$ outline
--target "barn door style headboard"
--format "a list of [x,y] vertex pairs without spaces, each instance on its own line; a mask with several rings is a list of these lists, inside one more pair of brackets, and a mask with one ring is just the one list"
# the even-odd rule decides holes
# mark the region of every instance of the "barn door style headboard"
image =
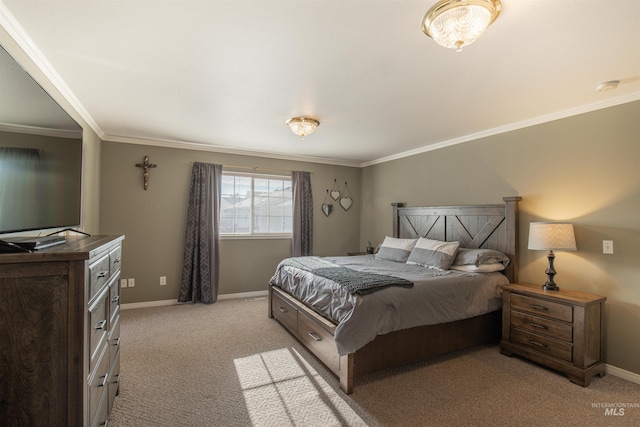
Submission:
[[517,282],[518,276],[518,204],[522,197],[503,197],[504,204],[455,206],[417,207],[404,207],[402,203],[392,203],[393,211],[393,236],[401,238],[411,238],[424,237],[435,240],[446,241],[459,241],[464,248],[484,248],[497,250],[502,252],[510,258],[510,263],[503,272],[509,279],[511,283]]

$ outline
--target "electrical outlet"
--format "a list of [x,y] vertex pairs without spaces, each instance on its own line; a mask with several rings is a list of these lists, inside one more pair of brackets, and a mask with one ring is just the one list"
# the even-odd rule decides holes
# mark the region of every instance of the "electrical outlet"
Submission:
[[133,278],[129,278],[128,281],[128,287],[135,287],[135,279]]
[[120,284],[121,288],[127,288],[127,279],[120,279]]
[[160,285],[162,286],[166,285],[166,276],[161,276],[160,279]]
[[612,254],[614,253],[613,246],[613,241],[611,240],[603,240],[603,254]]

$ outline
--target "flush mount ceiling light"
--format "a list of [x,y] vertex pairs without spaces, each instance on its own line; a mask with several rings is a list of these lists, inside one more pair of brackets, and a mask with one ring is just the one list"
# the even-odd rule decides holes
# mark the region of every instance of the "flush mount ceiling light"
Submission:
[[422,30],[437,43],[446,48],[455,49],[459,52],[466,46],[475,42],[498,16],[501,10],[501,0],[441,0],[427,11],[422,21]]
[[304,139],[304,137],[313,133],[320,124],[318,120],[312,118],[302,117],[295,117],[286,121],[287,126],[288,125],[292,132]]

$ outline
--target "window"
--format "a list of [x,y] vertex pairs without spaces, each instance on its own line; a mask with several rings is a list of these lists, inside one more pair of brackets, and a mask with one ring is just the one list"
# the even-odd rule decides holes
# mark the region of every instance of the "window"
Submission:
[[226,172],[222,176],[220,219],[220,235],[269,235],[269,236],[286,234],[290,235],[292,231],[292,190],[290,177],[270,176],[255,174],[245,174]]

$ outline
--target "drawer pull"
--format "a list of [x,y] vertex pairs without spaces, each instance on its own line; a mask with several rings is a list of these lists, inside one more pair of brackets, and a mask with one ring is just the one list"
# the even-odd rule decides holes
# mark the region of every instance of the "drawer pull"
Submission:
[[280,306],[279,309],[279,311],[283,313],[287,313],[289,311],[285,308]]
[[103,278],[107,276],[108,275],[108,271],[100,271],[99,273],[98,271],[97,278]]
[[118,259],[120,258],[116,259],[112,262],[115,264],[120,263],[120,259]]
[[318,335],[314,332],[310,332],[308,335],[312,337],[315,341],[319,341],[318,342],[322,340],[322,337]]
[[102,376],[101,375],[102,382],[96,386],[99,388],[100,387],[105,387],[107,384],[107,379],[108,375],[106,374]]
[[105,326],[107,321],[105,320],[101,320],[103,321],[98,322],[95,328],[97,330],[105,329],[104,328]]
[[531,322],[530,325],[535,328],[543,329],[544,330],[548,330],[548,327],[544,325],[536,324],[538,323]]
[[546,344],[540,343],[537,342],[533,340],[529,340],[530,344],[540,347],[546,348],[547,346]]
[[530,307],[533,309],[543,311],[548,311],[548,309],[547,307],[539,306],[541,305],[530,304]]
[[119,383],[119,374],[115,374],[114,373],[113,378],[111,382],[112,384],[116,384]]
[[112,298],[112,302],[118,302],[120,297],[121,296],[115,296]]
[[119,337],[114,341],[113,346],[118,346],[120,344],[120,340],[121,338]]

